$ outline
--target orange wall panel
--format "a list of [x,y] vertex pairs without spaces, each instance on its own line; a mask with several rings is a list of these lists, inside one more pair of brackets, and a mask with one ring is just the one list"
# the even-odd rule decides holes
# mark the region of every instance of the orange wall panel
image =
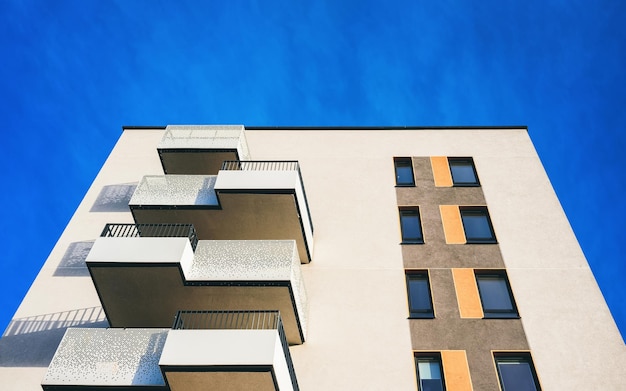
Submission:
[[448,162],[447,157],[443,156],[439,156],[435,157],[430,157],[432,167],[435,185],[437,187],[452,187],[453,185],[452,178]]
[[446,242],[448,244],[465,244],[466,240],[460,214],[459,207],[456,205],[440,205],[440,210],[443,226]]
[[441,352],[442,361],[446,388],[449,391],[471,391],[473,390],[466,353],[464,350],[447,350]]
[[483,318],[484,314],[482,310],[480,299],[473,269],[462,268],[452,269],[453,277],[459,308],[461,318]]

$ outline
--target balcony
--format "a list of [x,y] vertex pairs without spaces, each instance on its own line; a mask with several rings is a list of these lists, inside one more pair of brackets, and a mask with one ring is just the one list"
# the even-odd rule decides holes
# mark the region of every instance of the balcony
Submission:
[[167,126],[163,137],[157,148],[163,168],[165,174],[210,175],[215,175],[220,169],[223,161],[230,160],[249,160],[249,154],[243,126]]
[[180,311],[177,316],[174,325],[167,338],[159,363],[163,374],[172,391],[193,391],[205,389],[208,384],[214,390],[243,391],[251,390],[270,391],[299,390],[287,342],[284,334],[279,311],[196,312],[190,311]]
[[137,391],[158,390],[186,391],[207,389],[229,391],[257,390],[266,391],[299,391],[298,385],[280,316],[278,311],[179,311],[176,316],[172,329],[71,328],[67,330],[50,364],[42,382],[42,389],[48,391],[93,390]]
[[[180,308],[192,310],[279,310],[282,315],[289,344],[300,344],[305,341],[307,320],[306,315],[307,300],[295,241],[198,241],[195,253],[187,237],[123,237],[101,237],[96,240],[86,260],[90,273],[109,323],[113,327],[168,327],[173,317]],[[115,232],[128,232],[130,228],[118,228]],[[111,232],[112,228],[105,228],[105,234]],[[158,229],[153,225],[151,234]]]
[[43,391],[98,390],[108,389],[115,390],[168,390],[158,364],[169,330],[165,329],[120,329],[86,328],[68,328],[50,364],[42,382]]
[[301,263],[311,262],[313,243],[313,226],[301,174],[298,163],[294,161],[269,162],[251,161],[226,161],[217,176],[199,175],[181,175],[145,176],[139,184],[129,204],[136,223],[189,223],[194,225],[200,240],[295,240],[298,246],[298,251]]

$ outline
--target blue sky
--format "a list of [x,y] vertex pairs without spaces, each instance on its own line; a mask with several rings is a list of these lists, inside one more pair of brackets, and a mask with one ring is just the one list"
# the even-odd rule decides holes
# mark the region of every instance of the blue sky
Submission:
[[121,132],[121,125],[212,124],[242,124],[253,126],[527,125],[532,139],[623,335],[626,335],[626,251],[625,206],[621,199],[626,187],[622,154],[626,147],[626,75],[626,31],[623,27],[626,3],[611,1],[343,1],[190,1],[0,0],[0,112],[2,119],[0,166],[4,168],[0,198],[3,206],[1,240],[4,251],[0,258],[0,330],[5,327]]

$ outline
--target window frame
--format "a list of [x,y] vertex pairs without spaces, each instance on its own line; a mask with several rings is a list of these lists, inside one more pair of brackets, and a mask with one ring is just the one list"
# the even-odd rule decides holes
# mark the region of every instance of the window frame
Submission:
[[[483,312],[483,318],[488,319],[518,319],[520,318],[512,290],[506,272],[503,270],[474,270],[476,283]],[[487,310],[485,307],[484,300],[479,281],[481,279],[497,279],[504,282],[512,309],[510,310]]]
[[437,363],[439,367],[439,369],[442,391],[446,391],[445,377],[444,372],[443,363],[440,352],[414,352],[414,359],[417,382],[418,391],[423,391],[421,384],[421,380],[419,370],[419,360],[425,361],[429,361]]
[[[433,301],[432,296],[432,291],[430,283],[430,278],[429,274],[427,270],[405,270],[405,277],[407,293],[407,301],[409,313],[409,319],[433,319],[435,318]],[[429,310],[423,310],[413,311],[411,303],[411,297],[410,280],[419,280],[425,282],[428,293],[428,299],[430,306]]]
[[525,363],[528,365],[536,391],[541,391],[541,387],[539,381],[530,352],[525,351],[507,352],[495,351],[493,354],[495,367],[500,387],[502,391],[510,391],[505,386],[499,364],[508,362],[513,363]]
[[[415,177],[413,167],[413,162],[411,157],[394,157],[394,167],[395,179],[396,187],[415,187]],[[409,167],[411,174],[411,182],[400,182],[399,180],[398,167]]]
[[[486,206],[459,206],[459,211],[464,232],[465,238],[467,244],[496,244],[498,243],[488,210]],[[468,230],[464,219],[464,215],[469,216],[484,216],[488,225],[491,234],[491,238],[484,238],[468,237]]]
[[[401,235],[401,244],[424,244],[424,234],[423,227],[421,221],[421,215],[419,210],[419,206],[400,206],[399,209],[399,215]],[[416,216],[419,224],[420,236],[418,237],[409,237],[405,232],[403,225],[403,216]]]
[[[480,182],[475,166],[474,162],[472,157],[448,157],[448,164],[452,181],[454,187],[480,187]],[[456,182],[454,179],[453,171],[452,169],[453,165],[462,165],[471,167],[474,175],[475,181],[473,182]]]

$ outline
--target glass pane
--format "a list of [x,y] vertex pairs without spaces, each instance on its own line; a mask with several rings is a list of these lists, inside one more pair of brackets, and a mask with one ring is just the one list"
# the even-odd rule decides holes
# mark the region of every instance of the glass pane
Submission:
[[465,234],[467,239],[475,239],[480,240],[493,239],[493,235],[486,215],[478,214],[473,214],[463,213],[462,217]]
[[421,226],[420,222],[419,217],[416,212],[408,211],[404,211],[401,215],[401,228],[403,237],[403,241],[421,241],[422,237]]
[[410,161],[395,161],[396,179],[396,185],[410,185],[414,183],[413,173],[412,168]]
[[420,381],[421,385],[420,391],[443,391],[443,386],[441,380],[431,379],[426,379],[428,380],[424,380]]
[[433,358],[425,358],[419,359],[417,359],[419,386],[420,391],[443,391],[443,386],[440,363]]
[[532,371],[528,362],[522,361],[505,361],[503,362],[498,362],[498,367],[503,387],[503,391],[537,391]]
[[472,165],[468,162],[458,162],[454,163],[450,162],[450,168],[454,184],[473,184],[477,183],[475,173]]
[[409,283],[409,299],[410,311],[413,315],[414,312],[432,313],[430,293],[426,277],[416,276],[409,276],[408,285]]
[[494,310],[499,311],[513,311],[514,309],[506,282],[503,277],[493,276],[486,276],[477,278],[478,282],[480,295],[484,311]]
[[439,363],[431,360],[418,360],[418,367],[420,378],[421,380],[430,379],[441,379],[441,373]]

